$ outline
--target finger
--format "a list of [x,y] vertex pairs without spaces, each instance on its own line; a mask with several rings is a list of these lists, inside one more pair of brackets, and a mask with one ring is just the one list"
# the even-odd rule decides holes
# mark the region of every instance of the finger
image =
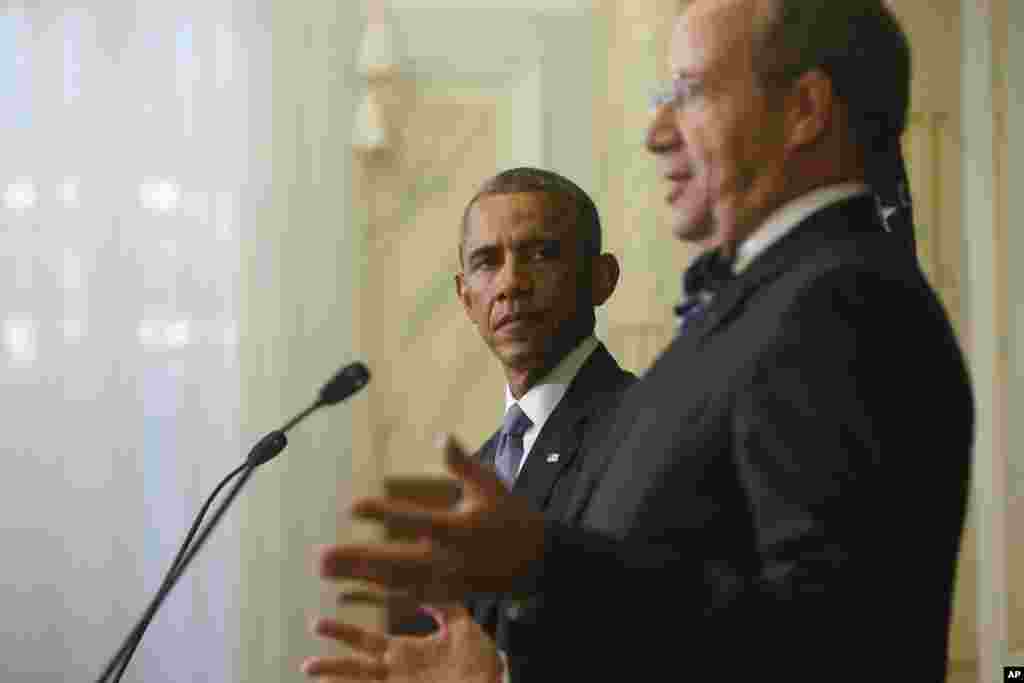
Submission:
[[501,498],[507,495],[506,485],[497,475],[496,471],[479,460],[470,456],[453,435],[446,435],[441,446],[444,452],[448,470],[463,483],[464,490],[472,497],[481,498],[492,500]]
[[368,545],[344,545],[324,546],[318,549],[315,572],[324,579],[338,579],[351,578],[365,580],[390,588],[409,590],[427,583],[437,574],[432,567],[433,551],[429,543],[384,543]]
[[386,680],[388,669],[384,663],[356,657],[309,657],[302,662],[300,669],[308,677],[331,676],[337,681],[361,681]]
[[386,651],[390,640],[388,636],[370,631],[357,626],[333,619],[321,617],[314,620],[311,626],[311,631],[318,636],[346,643],[357,651],[374,656],[380,656]]
[[445,623],[469,617],[469,612],[463,604],[458,602],[441,602],[422,605],[421,608],[440,622],[442,619]]
[[455,602],[442,602],[438,603],[424,604],[419,606],[420,611],[431,617],[438,625],[438,635],[441,639],[448,637],[450,630],[450,625],[459,621],[472,618],[469,612],[461,603]]
[[440,609],[427,604],[419,606],[419,610],[433,619],[436,623],[438,627],[438,637],[445,640],[449,635],[449,631],[448,622],[444,613]]
[[447,510],[438,510],[414,503],[392,498],[368,498],[357,501],[352,507],[352,514],[356,518],[379,522],[390,530],[399,531],[404,535],[409,534],[422,537],[432,538],[442,541],[450,538],[453,525],[452,514]]
[[392,608],[403,608],[416,606],[417,602],[411,594],[400,592],[389,592],[358,590],[351,590],[340,593],[337,598],[337,605],[359,605]]

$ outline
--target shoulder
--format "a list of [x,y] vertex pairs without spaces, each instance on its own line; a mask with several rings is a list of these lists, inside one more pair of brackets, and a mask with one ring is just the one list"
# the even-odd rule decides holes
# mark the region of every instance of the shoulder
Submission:
[[765,294],[778,316],[774,330],[763,338],[762,360],[774,365],[780,362],[779,353],[804,366],[828,362],[831,366],[844,365],[852,373],[857,367],[879,378],[917,379],[942,373],[962,384],[965,372],[962,351],[947,311],[920,268],[915,255],[884,232],[835,236],[823,239],[784,275]]
[[636,381],[637,377],[633,373],[623,369],[615,358],[603,343],[599,342],[597,347],[588,359],[577,376],[577,380],[589,373],[592,377],[592,383],[596,384],[599,388],[614,392],[623,390]]
[[795,320],[813,326],[815,321],[833,323],[837,319],[853,324],[868,320],[878,322],[898,317],[907,320],[927,320],[946,326],[948,317],[937,296],[920,269],[915,255],[884,232],[850,232],[839,230],[821,233],[815,240],[809,240],[804,251],[766,292],[781,310],[784,322]]
[[600,342],[574,379],[570,389],[574,400],[584,401],[595,410],[604,410],[607,406],[617,404],[624,392],[638,379],[633,373],[623,369],[602,342]]

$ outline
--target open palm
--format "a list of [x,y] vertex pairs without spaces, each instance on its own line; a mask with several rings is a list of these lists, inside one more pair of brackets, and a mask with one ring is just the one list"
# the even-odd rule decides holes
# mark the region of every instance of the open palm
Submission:
[[308,676],[333,681],[359,681],[374,680],[392,683],[497,683],[501,681],[503,667],[493,642],[460,604],[449,604],[425,609],[439,622],[439,631],[427,636],[394,636],[370,631],[357,626],[326,618],[317,619],[312,630],[318,636],[348,644],[357,653],[349,656],[310,657],[303,662],[302,669]]

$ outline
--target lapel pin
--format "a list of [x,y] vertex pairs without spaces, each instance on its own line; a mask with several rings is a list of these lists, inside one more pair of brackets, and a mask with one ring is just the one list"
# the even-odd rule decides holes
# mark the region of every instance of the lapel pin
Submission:
[[559,453],[552,453],[547,456],[547,462],[550,463],[555,463],[559,461],[560,455]]

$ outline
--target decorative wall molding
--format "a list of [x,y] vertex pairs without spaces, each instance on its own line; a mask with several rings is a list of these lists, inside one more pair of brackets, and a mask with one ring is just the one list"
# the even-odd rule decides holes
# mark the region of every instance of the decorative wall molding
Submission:
[[394,142],[390,122],[387,117],[386,102],[389,86],[399,76],[401,57],[399,38],[391,13],[384,0],[367,0],[368,22],[360,44],[357,66],[358,73],[365,82],[366,91],[357,107],[351,145],[358,151],[370,155],[388,151]]

